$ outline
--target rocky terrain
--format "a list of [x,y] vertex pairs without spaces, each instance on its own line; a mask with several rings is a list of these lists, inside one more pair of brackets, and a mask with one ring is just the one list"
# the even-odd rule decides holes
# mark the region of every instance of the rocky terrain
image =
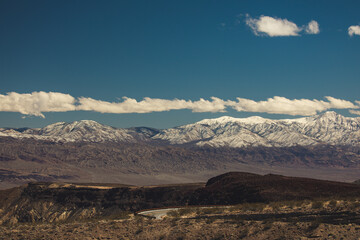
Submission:
[[[26,186],[1,191],[0,198],[0,239],[241,239],[358,239],[360,235],[360,186],[356,184],[325,181],[303,178],[297,178],[274,175],[259,175],[247,173],[228,173],[210,179],[206,184],[193,184],[142,187],[110,184],[33,183]],[[174,206],[180,206],[179,210],[169,212],[162,221],[136,215],[138,210],[150,208]],[[220,204],[222,206],[200,207],[204,204]]]
[[279,175],[259,175],[255,174],[234,172],[225,174],[209,179],[207,183],[172,185],[148,186],[143,187],[109,184],[86,184],[30,183],[24,186],[0,191],[0,223],[9,224],[32,222],[55,222],[67,220],[78,220],[95,218],[116,217],[124,212],[135,212],[145,209],[179,206],[222,205],[233,205],[243,203],[263,203],[290,200],[309,200],[321,198],[355,198],[360,197],[360,184],[336,182],[303,178],[287,177]]
[[265,239],[342,239],[357,240],[360,236],[360,224],[356,223],[336,224],[324,223],[315,219],[311,221],[304,221],[290,222],[279,219],[261,220],[249,220],[233,217],[228,219],[220,218],[206,218],[206,214],[203,218],[194,219],[188,218],[180,218],[159,220],[132,218],[125,220],[104,220],[88,222],[49,224],[25,224],[9,227],[0,227],[0,239],[101,239],[182,239]]

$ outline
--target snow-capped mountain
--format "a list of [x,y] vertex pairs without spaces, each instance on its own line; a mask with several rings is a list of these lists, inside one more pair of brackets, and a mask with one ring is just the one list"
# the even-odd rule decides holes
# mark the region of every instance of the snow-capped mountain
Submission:
[[40,129],[0,129],[0,136],[8,136],[16,138],[31,138],[45,140],[67,142],[77,142],[81,141],[90,142],[122,142],[155,141],[161,140],[170,144],[194,144],[198,146],[208,146],[219,147],[223,146],[234,147],[257,146],[280,147],[294,146],[298,145],[305,146],[320,144],[345,145],[360,145],[360,118],[353,118],[345,117],[334,112],[326,112],[322,114],[303,118],[275,120],[262,118],[257,116],[246,118],[235,118],[226,116],[214,119],[205,119],[196,123],[163,130],[142,127],[138,128],[120,129],[107,126],[89,120],[77,121],[70,123],[55,123]]
[[134,136],[130,134],[131,131],[124,129],[119,129],[97,123],[97,122],[90,120],[84,120],[80,121],[76,121],[71,123],[60,122],[49,125],[43,128],[37,129],[28,129],[22,132],[17,131],[12,129],[4,130],[0,131],[1,136],[7,135],[16,138],[32,138],[42,140],[47,140],[59,142],[78,142],[82,141],[89,142],[105,142],[109,141],[114,142],[135,142],[136,140]]
[[257,117],[242,118],[222,117],[214,119],[206,119],[196,123],[169,129],[163,131],[152,138],[166,140],[173,144],[182,144],[192,142],[199,146],[209,145],[214,147],[225,146],[235,147],[254,146],[272,146],[276,147],[301,145],[303,146],[314,145],[320,143],[324,143],[338,145],[360,145],[360,118],[348,118],[334,112],[327,112],[322,114],[310,117],[294,119],[274,120]]

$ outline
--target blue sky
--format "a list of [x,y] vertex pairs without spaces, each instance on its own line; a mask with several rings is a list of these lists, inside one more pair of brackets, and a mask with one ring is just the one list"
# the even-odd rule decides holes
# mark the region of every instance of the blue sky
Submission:
[[[302,111],[291,114],[287,111],[264,111],[269,105],[246,107],[242,103],[241,108],[227,107],[220,111],[213,109],[201,112],[197,107],[184,108],[176,106],[169,109],[141,113],[137,110],[125,112],[100,109],[99,102],[90,102],[94,105],[78,109],[65,108],[40,111],[43,117],[31,111],[38,102],[19,107],[25,100],[16,100],[24,94],[30,94],[26,101],[33,101],[33,92],[58,93],[71,96],[77,105],[81,97],[109,103],[122,102],[124,96],[141,102],[145,97],[172,101],[174,99],[195,102],[201,98],[211,102],[211,96],[226,101],[235,101],[239,98],[259,102],[278,96],[290,100],[299,99],[323,101],[314,111],[335,110],[347,116],[357,116],[347,110],[358,111],[360,82],[360,35],[349,35],[348,27],[360,25],[359,1],[178,1],[63,1],[38,1],[0,0],[0,95],[0,127],[39,127],[58,121],[70,121],[89,119],[117,127],[144,126],[163,128],[189,123],[202,119],[223,116],[245,117],[253,115],[276,118],[310,115]],[[286,20],[299,28],[298,36],[269,36],[269,32],[257,32],[246,22],[250,19],[260,27],[262,15],[279,22]],[[305,30],[308,23],[313,20],[319,24],[319,33],[307,34]],[[328,104],[327,96],[348,102],[341,104]],[[153,104],[150,100],[150,109],[156,109]],[[10,92],[19,94],[10,98]],[[160,105],[174,104],[164,101]],[[293,108],[299,107],[300,101]],[[48,98],[39,97],[44,101]]]

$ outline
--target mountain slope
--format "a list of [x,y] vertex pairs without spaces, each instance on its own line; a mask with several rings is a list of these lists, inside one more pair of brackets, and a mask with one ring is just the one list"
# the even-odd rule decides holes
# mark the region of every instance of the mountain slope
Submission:
[[360,118],[353,118],[345,117],[334,112],[326,112],[322,114],[304,118],[275,120],[258,117],[240,118],[234,118],[226,116],[214,119],[205,119],[196,123],[162,130],[150,128],[142,127],[123,129],[106,126],[93,121],[87,120],[77,121],[70,123],[61,122],[52,124],[40,129],[0,129],[0,136],[18,138],[31,138],[35,139],[59,142],[118,142],[133,143],[146,141],[150,142],[174,145],[180,145],[184,144],[189,145],[219,147],[255,147],[259,146],[272,147],[311,146],[319,144],[344,145],[360,146]]
[[160,139],[169,141],[172,144],[178,144],[193,143],[199,146],[207,146],[218,147],[223,146],[236,147],[257,146],[280,147],[286,147],[299,145],[302,146],[308,146],[318,144],[347,145],[359,145],[360,141],[360,118],[348,118],[334,112],[327,112],[323,114],[310,117],[294,119],[276,120],[265,119],[260,117],[240,118],[223,117],[215,119],[206,119],[196,123],[165,130],[154,136],[153,139]]
[[60,122],[52,124],[40,129],[28,129],[22,132],[17,131],[12,129],[0,131],[4,136],[8,136],[16,138],[32,138],[42,140],[46,140],[58,142],[136,142],[136,138],[137,132],[124,129],[119,129],[97,123],[97,122],[89,120],[83,120],[70,123]]

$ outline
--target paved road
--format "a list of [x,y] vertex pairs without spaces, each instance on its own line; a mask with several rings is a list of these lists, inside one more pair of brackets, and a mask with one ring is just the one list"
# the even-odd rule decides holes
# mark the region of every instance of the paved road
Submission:
[[[181,207],[177,208],[168,208],[153,210],[149,210],[138,212],[139,215],[147,216],[151,217],[155,217],[157,219],[161,219],[165,216],[166,216],[169,211],[172,211],[182,209]],[[232,206],[230,206],[192,206],[195,208],[228,208]],[[186,208],[188,207],[184,207],[182,208]]]
[[172,211],[180,209],[178,208],[169,208],[165,209],[151,210],[139,212],[137,213],[140,215],[152,217],[155,217],[157,219],[161,219],[165,216],[166,216],[169,211]]

